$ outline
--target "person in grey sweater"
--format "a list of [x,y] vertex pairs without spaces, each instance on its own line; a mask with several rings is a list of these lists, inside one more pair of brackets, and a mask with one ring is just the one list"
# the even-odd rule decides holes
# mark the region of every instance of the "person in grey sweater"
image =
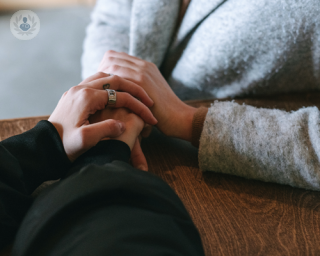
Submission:
[[111,73],[136,83],[144,89],[155,103],[151,109],[158,122],[157,127],[167,135],[191,141],[195,145],[199,144],[199,166],[202,171],[216,171],[269,182],[275,182],[308,189],[320,190],[320,114],[318,108],[314,107],[303,108],[291,113],[275,109],[265,109],[229,102],[215,101],[209,109],[195,109],[185,104],[180,100],[202,98],[218,98],[319,90],[320,84],[320,6],[317,0],[289,0],[285,1],[271,0],[252,1],[248,0],[195,0],[190,1],[167,0],[106,0],[98,2],[92,14],[92,21],[87,30],[82,59],[83,79],[98,71]]

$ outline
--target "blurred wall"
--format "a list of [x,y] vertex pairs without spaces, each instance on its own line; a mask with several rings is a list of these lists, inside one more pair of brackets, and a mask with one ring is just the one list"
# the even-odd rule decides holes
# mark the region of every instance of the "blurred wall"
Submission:
[[[90,15],[94,1],[90,0],[41,0],[0,0],[0,34],[0,119],[5,119],[35,116],[50,115],[54,109],[62,94],[71,87],[81,82],[81,67],[80,62],[82,51],[82,46],[85,35],[85,31],[86,27],[90,21]],[[39,33],[34,39],[25,41],[19,40],[13,36],[10,30],[10,21],[11,17],[16,11],[23,9],[28,9],[33,11],[39,16],[41,23],[41,28]]]
[[0,11],[4,11],[18,9],[24,9],[45,8],[49,8],[66,7],[76,5],[83,5],[92,6],[95,4],[95,0],[0,0]]

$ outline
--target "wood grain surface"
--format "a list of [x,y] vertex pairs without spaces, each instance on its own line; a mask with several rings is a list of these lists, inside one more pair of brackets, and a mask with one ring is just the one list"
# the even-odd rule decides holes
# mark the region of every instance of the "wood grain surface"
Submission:
[[[271,183],[267,183],[226,175],[211,172],[201,173],[198,167],[197,149],[191,146],[188,142],[166,137],[155,128],[150,137],[142,141],[142,146],[149,164],[150,171],[161,177],[176,191],[191,215],[200,233],[207,256],[216,255],[320,255],[320,193]],[[240,104],[246,104],[258,107],[277,108],[289,111],[309,106],[316,106],[320,109],[320,93],[316,92],[300,94],[290,94],[257,98],[234,99]],[[33,127],[39,121],[48,117],[29,118],[0,121],[0,136],[1,140],[13,135],[19,134]],[[213,100],[191,101],[186,103],[195,106],[210,106]],[[10,255],[10,248],[7,252],[0,255]]]

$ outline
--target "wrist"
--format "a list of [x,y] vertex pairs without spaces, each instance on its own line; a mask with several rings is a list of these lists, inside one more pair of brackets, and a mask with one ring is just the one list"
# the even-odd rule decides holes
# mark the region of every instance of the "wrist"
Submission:
[[174,128],[175,126],[173,138],[174,137],[185,140],[191,142],[192,140],[192,122],[197,109],[188,105],[184,103],[178,111],[176,111],[176,114],[174,118],[175,121]]

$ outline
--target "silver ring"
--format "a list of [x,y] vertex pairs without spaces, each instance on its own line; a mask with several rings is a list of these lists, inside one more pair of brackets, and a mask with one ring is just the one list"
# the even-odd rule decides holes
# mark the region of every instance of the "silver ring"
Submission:
[[105,73],[109,75],[109,76],[113,76],[113,74],[109,73]]
[[107,105],[111,105],[112,106],[116,104],[116,91],[111,89],[106,89],[106,90],[108,93],[108,101]]

